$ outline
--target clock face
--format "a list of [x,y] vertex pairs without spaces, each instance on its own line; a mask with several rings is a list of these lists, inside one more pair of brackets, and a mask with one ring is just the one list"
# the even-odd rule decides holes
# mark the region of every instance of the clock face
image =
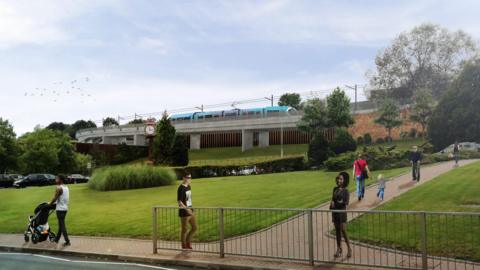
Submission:
[[145,129],[146,134],[149,135],[153,135],[155,131],[155,128],[152,126],[147,126]]

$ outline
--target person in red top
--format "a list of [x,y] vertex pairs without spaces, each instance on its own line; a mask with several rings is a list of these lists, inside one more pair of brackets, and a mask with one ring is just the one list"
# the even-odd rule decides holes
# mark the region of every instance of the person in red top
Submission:
[[366,161],[361,153],[359,153],[356,160],[354,161],[353,168],[353,175],[355,176],[356,182],[356,191],[359,202],[364,197],[365,191],[365,179],[367,179],[370,173],[367,162]]

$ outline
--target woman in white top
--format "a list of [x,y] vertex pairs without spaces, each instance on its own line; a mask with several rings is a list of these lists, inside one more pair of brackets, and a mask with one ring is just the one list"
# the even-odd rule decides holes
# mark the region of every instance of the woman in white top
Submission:
[[50,202],[50,204],[56,204],[56,212],[58,223],[59,228],[55,240],[58,243],[60,239],[62,234],[63,234],[65,241],[64,246],[70,246],[70,242],[67,231],[65,223],[65,219],[67,214],[69,201],[69,191],[68,186],[64,185],[65,177],[64,175],[58,175],[56,178],[56,185],[57,185],[54,197]]

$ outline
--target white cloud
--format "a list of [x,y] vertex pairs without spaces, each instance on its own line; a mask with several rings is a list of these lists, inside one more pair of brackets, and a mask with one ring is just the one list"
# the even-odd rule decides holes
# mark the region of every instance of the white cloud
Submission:
[[161,55],[165,55],[168,53],[169,49],[165,42],[157,38],[143,37],[138,42],[138,47],[142,49],[149,50],[157,54]]

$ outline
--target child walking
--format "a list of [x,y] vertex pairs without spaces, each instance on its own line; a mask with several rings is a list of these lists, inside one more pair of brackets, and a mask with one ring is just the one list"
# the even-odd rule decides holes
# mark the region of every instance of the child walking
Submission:
[[377,196],[382,202],[384,199],[384,194],[385,190],[386,180],[381,173],[377,178],[378,184],[378,189]]

